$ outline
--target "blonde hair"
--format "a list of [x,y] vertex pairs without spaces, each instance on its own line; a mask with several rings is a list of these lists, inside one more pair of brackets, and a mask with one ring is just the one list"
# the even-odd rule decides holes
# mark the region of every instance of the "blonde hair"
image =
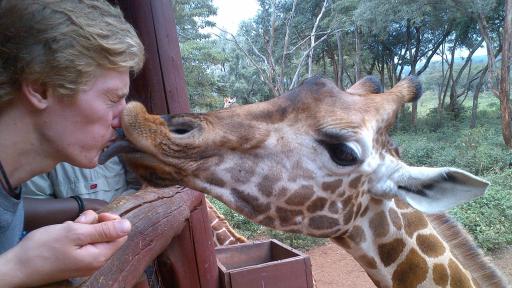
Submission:
[[73,96],[90,81],[98,68],[121,70],[127,69],[135,73],[141,69],[144,59],[144,48],[132,26],[125,21],[121,11],[103,0],[0,0],[0,106],[16,95],[20,88],[22,80],[35,81],[52,89],[61,96]]

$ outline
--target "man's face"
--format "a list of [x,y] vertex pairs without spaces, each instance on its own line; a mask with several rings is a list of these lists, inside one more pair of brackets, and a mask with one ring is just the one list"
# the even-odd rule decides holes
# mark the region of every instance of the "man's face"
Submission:
[[93,80],[72,99],[63,99],[63,97],[48,97],[49,105],[43,123],[39,123],[42,127],[44,141],[50,142],[50,153],[55,153],[56,158],[76,166],[86,168],[92,168],[96,166],[101,152],[115,137],[115,128],[120,127],[120,115],[126,104],[125,99],[129,90],[129,70],[122,71],[110,70],[98,70]]

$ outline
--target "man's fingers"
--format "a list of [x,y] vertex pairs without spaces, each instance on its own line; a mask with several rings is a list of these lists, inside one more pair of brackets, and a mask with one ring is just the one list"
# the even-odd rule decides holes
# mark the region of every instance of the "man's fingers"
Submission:
[[129,233],[131,229],[131,225],[129,221],[125,219],[120,220],[109,221],[91,225],[83,227],[85,229],[82,233],[82,237],[81,241],[84,243],[79,243],[79,245],[84,245],[103,242],[110,242],[118,239],[125,236]]
[[74,221],[75,223],[88,224],[93,224],[98,223],[98,214],[95,212],[91,210],[86,210]]
[[102,213],[98,215],[98,222],[103,222],[116,220],[120,220],[122,218],[118,215],[109,213]]

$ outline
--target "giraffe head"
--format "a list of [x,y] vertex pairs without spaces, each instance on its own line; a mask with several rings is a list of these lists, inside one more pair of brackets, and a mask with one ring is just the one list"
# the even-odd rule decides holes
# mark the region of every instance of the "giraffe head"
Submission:
[[224,104],[223,108],[229,108],[233,106],[237,106],[236,103],[237,98],[235,96],[234,98],[228,97],[224,97]]
[[362,203],[370,198],[392,199],[398,197],[421,211],[432,212],[443,210],[483,194],[488,183],[464,171],[452,168],[410,167],[398,159],[397,150],[387,133],[393,124],[397,113],[403,103],[416,100],[421,95],[421,85],[416,78],[410,77],[403,80],[390,90],[383,93],[379,82],[374,78],[368,76],[346,91],[341,91],[330,81],[318,78],[308,79],[299,87],[269,101],[201,114],[188,114],[169,116],[150,115],[140,103],[129,103],[121,118],[126,138],[111,146],[102,157],[107,158],[112,154],[123,153],[128,166],[150,185],[161,187],[179,184],[210,194],[255,222],[280,230],[301,233],[318,237],[331,237],[344,233],[361,213]]

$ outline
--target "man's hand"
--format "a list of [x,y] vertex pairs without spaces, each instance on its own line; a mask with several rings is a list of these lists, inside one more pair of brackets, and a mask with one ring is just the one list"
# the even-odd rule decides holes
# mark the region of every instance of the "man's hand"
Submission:
[[94,212],[89,210],[84,212],[74,223],[69,221],[62,224],[48,226],[35,230],[27,235],[20,243],[0,256],[0,282],[7,287],[32,286],[44,284],[75,277],[89,276],[104,264],[127,239],[127,235],[131,229],[131,224],[126,220],[122,220],[116,215],[105,213],[98,215]]

